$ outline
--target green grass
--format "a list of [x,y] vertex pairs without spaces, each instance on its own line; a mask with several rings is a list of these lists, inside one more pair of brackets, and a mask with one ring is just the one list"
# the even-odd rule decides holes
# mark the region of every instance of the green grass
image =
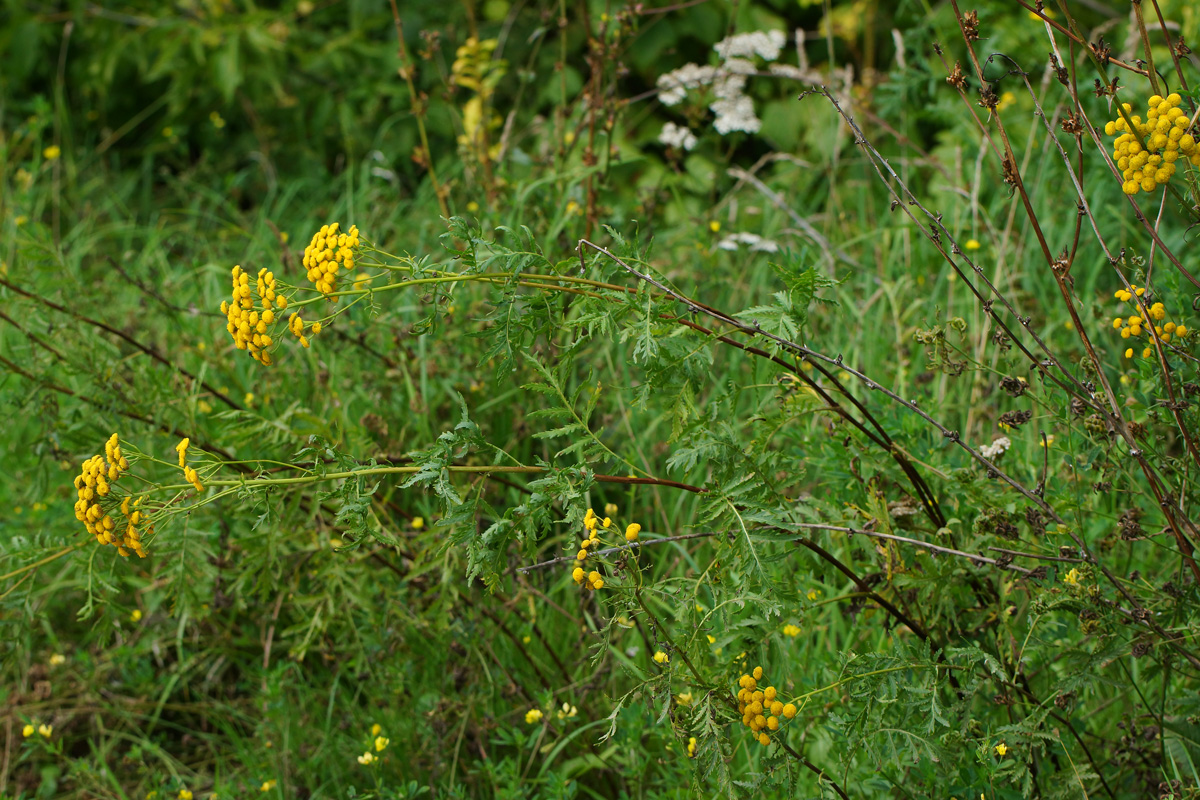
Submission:
[[[411,156],[418,123],[396,68],[391,14],[354,2],[341,8],[150,13],[142,43],[124,23],[87,20],[69,62],[56,68],[61,20],[16,10],[0,41],[37,29],[42,53],[0,98],[0,395],[6,480],[0,482],[0,696],[4,699],[0,797],[412,797],[837,797],[831,778],[851,797],[1147,797],[1171,779],[1195,793],[1195,734],[1194,583],[1136,459],[1070,407],[1070,396],[993,338],[996,326],[927,236],[927,219],[891,204],[888,189],[827,100],[780,81],[754,83],[753,97],[775,115],[763,136],[718,137],[705,106],[667,108],[652,99],[621,105],[688,58],[704,61],[726,29],[816,28],[820,7],[714,9],[705,4],[603,28],[629,75],[608,58],[596,72],[614,128],[597,123],[598,170],[583,155],[593,122],[579,96],[590,73],[582,23],[571,17],[563,38],[540,27],[559,5],[505,9],[402,10],[445,200],[460,222],[443,220],[434,184]],[[1019,196],[1000,181],[1000,164],[926,43],[937,39],[967,67],[952,10],[873,4],[876,48],[896,24],[910,44],[905,70],[874,56],[880,84],[856,87],[855,119],[905,182],[968,253],[1072,374],[1086,380],[1083,349]],[[336,219],[415,269],[581,276],[634,291],[588,287],[594,296],[470,281],[379,294],[339,316],[304,350],[289,335],[266,370],[232,347],[219,311],[233,264],[305,286],[299,254],[316,228]],[[1085,219],[1070,275],[1079,313],[1124,415],[1148,428],[1140,442],[1171,495],[1191,510],[1191,460],[1154,365],[1126,360],[1111,324],[1119,280]],[[70,512],[79,465],[113,433],[151,459],[134,464],[142,489],[172,500],[143,561],[92,544]],[[1047,531],[1025,521],[1033,501],[994,479],[933,425],[832,365],[827,378],[761,337],[746,336],[646,286],[608,257],[576,248],[584,236],[700,303],[781,329],[921,408],[976,449],[1004,433],[1013,445],[997,463],[1023,487],[1038,487],[1065,521]],[[1039,226],[1055,255],[1073,242],[1078,216],[1063,164],[1016,75],[1003,117]],[[473,24],[481,37],[509,35],[508,72],[493,102],[512,125],[506,158],[488,169],[457,139],[470,91],[444,78]],[[577,550],[585,508],[618,507],[609,543],[636,520],[644,540],[702,534],[610,558],[598,593],[574,585],[569,563],[517,572]],[[388,464],[427,471],[352,481],[324,480],[192,497],[161,489],[179,483],[172,447],[190,436],[196,465],[230,462],[204,480],[269,478]],[[730,705],[738,676],[759,663],[785,697],[809,696],[781,738],[795,752],[754,743]],[[1023,63],[1042,109],[1061,116],[1070,96],[1034,67],[1046,47],[1041,25],[996,4],[981,11],[995,46]],[[1147,259],[1150,240],[1088,142],[1083,178],[1094,220],[1110,249]],[[876,537],[885,533],[995,559],[997,547],[1057,558],[1071,528],[1095,557],[1095,565],[1018,558],[1034,578]],[[859,431],[802,381],[807,377],[856,417],[852,394],[934,492],[945,524],[920,513],[916,490],[869,422]],[[1157,253],[1149,282],[1179,321],[1194,318],[1187,281]],[[693,153],[668,153],[655,140],[661,123],[690,115],[702,142]],[[1167,204],[1157,230],[1187,264],[1190,210]],[[1086,113],[1100,128],[1109,115],[1082,57],[1075,65]],[[140,50],[174,38],[204,51],[171,51],[171,70],[149,73]],[[87,66],[107,64],[136,77],[128,98],[111,96]],[[837,58],[866,64],[866,29],[837,32]],[[731,232],[755,233],[779,244],[775,254],[716,246]],[[481,469],[498,463],[548,467],[543,474],[440,472],[445,463]],[[768,352],[774,362],[681,325],[682,318]],[[1175,393],[1195,377],[1190,346],[1172,361]],[[1122,539],[1118,520],[1138,508],[1146,538]],[[1002,432],[1001,414],[1030,409],[1033,421]],[[1147,607],[1168,638],[1120,610]],[[274,45],[258,37],[275,20],[291,27]],[[1017,524],[1016,542],[996,533],[997,513]],[[805,48],[820,69],[827,55],[824,35]],[[798,220],[848,256],[831,258]],[[633,474],[659,479],[647,484],[591,481]],[[21,735],[25,724],[53,724],[51,737]],[[1015,376],[1029,381],[1020,399],[1000,387]],[[565,51],[568,104],[553,66]],[[423,29],[446,39],[427,59]],[[1146,267],[1129,260],[1124,273],[1143,285]],[[237,39],[247,54],[231,66],[227,42]],[[1071,566],[1084,569],[1080,588],[1063,582]],[[854,536],[797,524],[858,528]],[[280,91],[300,101],[275,110]]]

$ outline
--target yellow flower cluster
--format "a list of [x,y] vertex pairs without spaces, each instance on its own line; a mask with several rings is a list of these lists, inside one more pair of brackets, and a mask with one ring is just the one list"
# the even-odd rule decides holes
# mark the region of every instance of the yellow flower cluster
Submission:
[[[359,232],[356,226],[352,226],[346,233],[339,233],[339,223],[324,225],[314,236],[304,251],[303,264],[307,271],[307,277],[323,295],[329,296],[335,292],[339,267],[349,271],[355,267],[355,251],[359,245]],[[332,300],[336,302],[337,298],[333,296]]]
[[203,491],[203,486],[196,470],[186,464],[186,456],[188,448],[190,444],[190,439],[185,437],[175,448],[178,455],[178,462],[180,467],[184,472],[185,480],[193,485],[198,494]]
[[694,758],[696,753],[697,745],[697,741],[696,737],[689,737],[687,748],[687,753],[689,758]]
[[1130,196],[1140,191],[1150,192],[1167,183],[1176,170],[1176,162],[1182,154],[1194,165],[1200,165],[1200,152],[1193,137],[1186,132],[1190,123],[1185,113],[1178,108],[1182,97],[1175,92],[1164,98],[1156,94],[1149,98],[1146,122],[1139,116],[1131,116],[1132,108],[1127,102],[1121,106],[1125,113],[1105,125],[1105,134],[1115,136],[1113,158],[1123,175],[1123,191]]
[[544,716],[542,711],[535,708],[526,712],[525,717],[525,722],[528,724],[533,724],[541,720]]
[[584,521],[587,537],[581,542],[581,546],[576,556],[575,566],[572,573],[573,578],[576,584],[586,584],[586,589],[593,590],[603,588],[604,582],[599,572],[594,570],[585,574],[584,566],[589,554],[589,548],[594,549],[599,543],[597,528],[601,526],[606,529],[611,525],[611,518],[605,517],[602,521],[598,518],[593,509],[589,508],[586,513]]
[[[1158,325],[1165,320],[1166,312],[1163,302],[1155,302],[1149,306],[1149,321],[1134,303],[1137,314],[1127,317],[1116,317],[1113,321],[1113,327],[1125,339],[1142,336],[1143,330],[1152,324],[1156,335],[1164,342],[1170,342],[1173,337],[1180,338],[1186,337],[1189,331],[1187,327],[1168,321]],[[1114,297],[1123,302],[1132,302],[1135,293],[1140,297],[1146,293],[1146,288],[1131,284],[1133,292],[1122,289],[1115,292]],[[1142,351],[1142,357],[1149,358],[1154,352],[1152,347],[1146,346]],[[1131,346],[1124,351],[1125,358],[1131,358],[1135,355]]]
[[[143,514],[135,508],[141,501],[140,497],[131,510],[131,496],[126,496],[120,501],[119,508],[126,521],[123,533],[118,537],[118,523],[112,516],[117,505],[113,490],[114,485],[129,468],[129,462],[121,452],[118,434],[114,433],[105,443],[105,456],[95,455],[82,464],[81,472],[74,480],[77,496],[75,515],[96,538],[98,543],[116,546],[121,556],[129,557],[131,550],[141,557],[146,556],[138,526],[143,520]],[[154,532],[152,524],[146,532]]]
[[227,316],[227,329],[239,350],[248,350],[253,358],[268,367],[272,362],[268,348],[274,343],[268,329],[276,319],[276,311],[286,309],[288,302],[287,297],[276,292],[276,284],[273,273],[264,268],[259,271],[254,289],[257,290],[258,304],[254,299],[249,276],[239,265],[232,269],[232,301],[221,301],[221,312]]
[[770,732],[778,731],[780,727],[780,717],[791,720],[798,711],[793,704],[780,701],[775,687],[770,686],[760,689],[757,682],[763,679],[763,668],[757,665],[750,674],[743,674],[739,680],[740,689],[737,695],[739,712],[743,715],[742,722],[756,737],[763,746],[770,745]]

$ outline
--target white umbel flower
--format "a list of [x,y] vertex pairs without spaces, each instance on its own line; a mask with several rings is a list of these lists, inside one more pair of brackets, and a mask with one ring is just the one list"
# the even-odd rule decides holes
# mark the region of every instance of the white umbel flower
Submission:
[[997,437],[990,445],[986,445],[980,448],[980,453],[989,460],[994,460],[999,456],[1006,452],[1011,446],[1011,440],[1007,437]]
[[678,126],[672,122],[666,122],[658,138],[659,142],[669,147],[673,147],[689,151],[693,149],[698,142],[697,137],[686,127]]
[[710,109],[717,115],[713,126],[722,136],[735,131],[742,131],[748,133],[756,133],[761,127],[762,121],[756,116],[751,98],[742,95],[731,99],[718,99],[711,104]]
[[728,234],[715,246],[719,249],[729,251],[737,251],[742,244],[747,245],[750,251],[775,253],[780,249],[777,243],[753,233],[743,232]]
[[759,31],[732,35],[714,45],[714,49],[723,59],[740,58],[747,58],[757,55],[768,61],[773,61],[778,58],[787,40],[787,35],[781,31]]
[[710,66],[701,66],[693,63],[689,63],[680,68],[667,73],[659,77],[656,83],[659,92],[658,98],[665,105],[672,106],[677,104],[685,99],[687,90],[700,88],[713,82],[717,74],[717,68]]

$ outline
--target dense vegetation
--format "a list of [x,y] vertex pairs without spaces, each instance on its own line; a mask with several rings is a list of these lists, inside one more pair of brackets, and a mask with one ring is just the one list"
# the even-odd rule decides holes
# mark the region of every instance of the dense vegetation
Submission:
[[1183,798],[1200,796],[1200,649],[1196,566],[1200,289],[1190,245],[1200,218],[1199,64],[1186,45],[1200,38],[1200,12],[1183,0],[955,3],[789,0],[634,3],[487,0],[480,4],[208,0],[108,3],[0,1],[0,449],[5,455],[0,491],[0,798],[461,797]]

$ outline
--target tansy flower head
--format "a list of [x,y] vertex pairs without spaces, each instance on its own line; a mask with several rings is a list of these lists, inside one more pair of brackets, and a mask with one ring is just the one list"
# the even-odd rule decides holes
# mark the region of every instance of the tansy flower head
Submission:
[[1200,152],[1193,137],[1185,131],[1190,127],[1188,117],[1178,106],[1182,100],[1178,94],[1173,93],[1164,98],[1156,94],[1149,98],[1145,121],[1139,116],[1131,116],[1132,108],[1129,104],[1123,104],[1116,118],[1105,125],[1105,133],[1113,138],[1113,159],[1122,174],[1122,190],[1130,196],[1140,191],[1151,192],[1168,182],[1176,170],[1176,165],[1181,156],[1195,165],[1200,165]]
[[637,523],[633,523],[626,527],[625,538],[628,542],[633,542],[637,540],[641,529],[641,525]]
[[354,268],[356,253],[360,245],[359,233],[357,227],[353,225],[347,232],[339,232],[339,224],[335,222],[324,226],[314,235],[304,252],[303,262],[308,278],[320,292],[336,303],[338,297],[331,297],[337,290],[337,279],[339,268],[350,272]]
[[227,318],[226,328],[238,349],[248,351],[255,360],[267,367],[273,362],[269,349],[275,343],[275,337],[270,333],[279,313],[289,305],[288,298],[276,291],[277,287],[273,272],[261,268],[252,286],[249,274],[236,265],[232,271],[232,300],[222,302],[220,308]]
[[99,544],[116,546],[119,554],[126,557],[135,551],[141,558],[146,556],[141,540],[143,533],[153,533],[153,525],[145,526],[143,514],[138,508],[141,498],[131,504],[131,496],[119,497],[118,481],[130,468],[129,461],[122,452],[118,435],[114,433],[105,443],[105,456],[95,455],[82,463],[80,474],[73,480],[77,495],[75,506],[75,516],[96,539]]

